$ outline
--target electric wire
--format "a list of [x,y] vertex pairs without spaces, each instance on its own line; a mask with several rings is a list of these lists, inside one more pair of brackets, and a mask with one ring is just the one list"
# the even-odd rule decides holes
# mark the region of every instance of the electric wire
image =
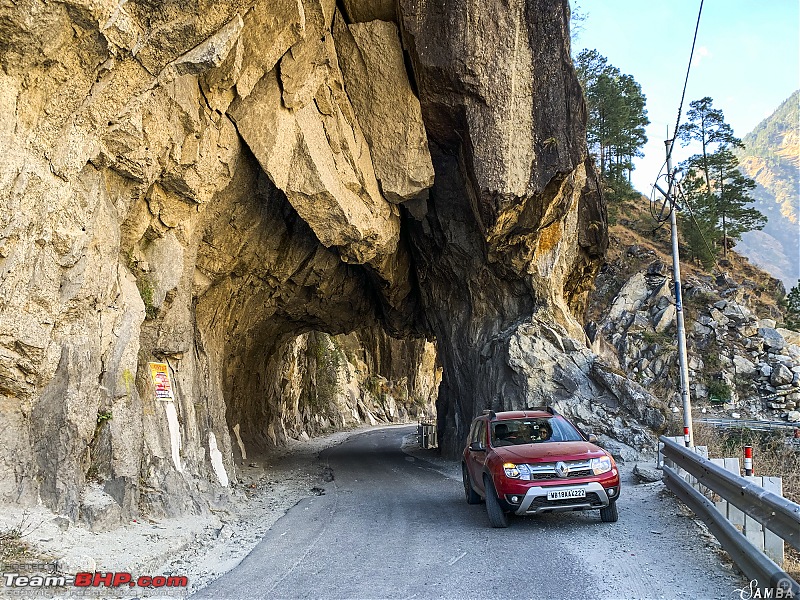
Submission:
[[[677,115],[673,136],[677,136],[680,124],[682,113],[682,108],[684,103],[687,86],[692,64],[694,52],[695,48],[704,1],[705,0],[701,0],[696,22],[692,45],[682,92]],[[672,151],[674,144],[671,144],[667,157],[671,157]]]
[[[677,137],[678,132],[682,115],[682,110],[684,102],[696,44],[703,7],[704,0],[701,0],[698,12],[689,59],[680,100],[676,120],[673,136]],[[670,202],[668,197],[664,199],[664,202],[657,216],[654,207],[654,201],[655,187],[654,185],[651,192],[650,205],[651,216],[657,221],[658,225],[653,231],[654,234],[669,218],[669,212],[674,209],[674,201]],[[669,147],[666,160],[662,165],[656,178],[656,184],[662,176],[663,169],[671,157],[674,146],[674,137],[673,142]],[[667,180],[667,189],[669,193],[675,174],[674,172],[666,174]],[[670,203],[670,210],[665,213],[665,209],[668,202]]]

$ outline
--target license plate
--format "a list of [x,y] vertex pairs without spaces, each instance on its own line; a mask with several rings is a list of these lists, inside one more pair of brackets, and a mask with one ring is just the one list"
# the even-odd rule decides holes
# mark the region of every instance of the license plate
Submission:
[[548,492],[547,497],[548,500],[556,500],[578,498],[586,498],[586,493],[585,489],[581,488],[574,488],[576,489],[557,490]]

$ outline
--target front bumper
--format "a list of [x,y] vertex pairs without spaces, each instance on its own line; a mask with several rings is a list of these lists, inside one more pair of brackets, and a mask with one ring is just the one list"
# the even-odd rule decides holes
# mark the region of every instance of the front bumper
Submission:
[[[547,512],[582,510],[605,508],[609,505],[610,500],[605,488],[598,482],[581,483],[560,486],[534,487],[528,488],[519,506],[509,506],[518,515],[532,515]],[[573,498],[558,500],[547,500],[548,492],[574,489],[577,488],[584,488],[586,492],[586,498]],[[619,489],[617,485],[614,501],[619,494]]]

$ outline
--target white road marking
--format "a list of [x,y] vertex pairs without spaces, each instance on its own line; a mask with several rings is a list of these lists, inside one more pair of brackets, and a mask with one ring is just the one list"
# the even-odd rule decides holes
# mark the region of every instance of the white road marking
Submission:
[[451,566],[453,565],[465,556],[466,556],[467,552],[463,552],[463,553],[456,557],[452,559],[448,562],[448,565]]

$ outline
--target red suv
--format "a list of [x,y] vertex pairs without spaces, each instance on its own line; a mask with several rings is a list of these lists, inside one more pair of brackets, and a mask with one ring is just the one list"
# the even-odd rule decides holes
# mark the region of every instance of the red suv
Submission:
[[602,522],[616,522],[618,517],[616,502],[620,493],[620,480],[617,467],[611,455],[596,445],[594,436],[588,437],[569,421],[550,407],[504,412],[486,411],[473,421],[462,461],[463,482],[467,503],[476,504],[485,498],[489,520],[493,527],[508,527],[508,514],[530,515],[544,512],[599,509]]

